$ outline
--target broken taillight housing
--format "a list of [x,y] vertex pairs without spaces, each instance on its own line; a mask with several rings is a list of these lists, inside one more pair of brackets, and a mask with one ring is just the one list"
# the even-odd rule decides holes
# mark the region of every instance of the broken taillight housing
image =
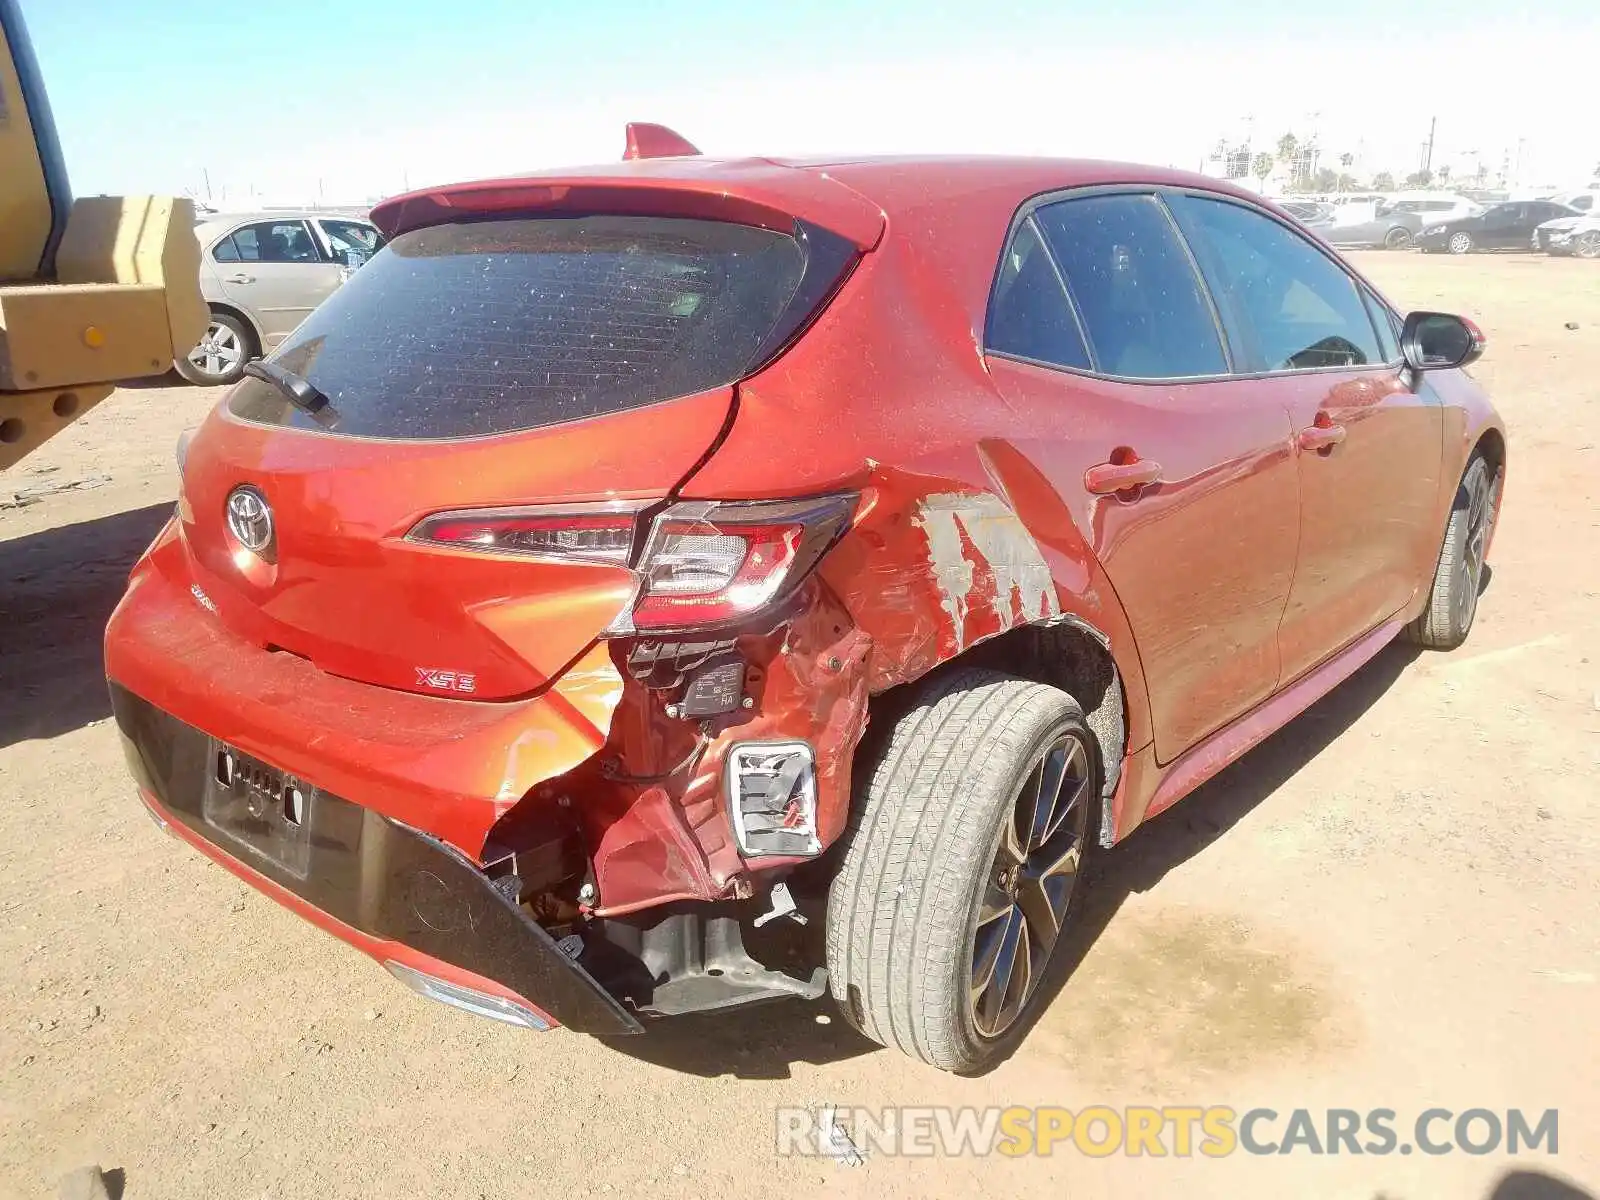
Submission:
[[847,528],[858,499],[853,493],[795,501],[759,502],[683,502],[669,505],[655,515],[636,562],[631,554],[642,505],[615,508],[539,507],[449,511],[424,518],[408,535],[408,540],[462,550],[631,567],[639,581],[633,604],[605,631],[612,634],[727,625],[751,616],[785,596],[813,567]]

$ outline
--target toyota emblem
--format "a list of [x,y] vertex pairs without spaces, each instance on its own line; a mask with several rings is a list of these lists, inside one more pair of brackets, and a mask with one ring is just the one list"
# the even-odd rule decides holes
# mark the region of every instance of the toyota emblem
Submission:
[[242,546],[251,551],[259,554],[271,547],[274,537],[274,526],[272,512],[263,493],[251,486],[240,486],[230,493],[226,503],[226,519],[229,530]]

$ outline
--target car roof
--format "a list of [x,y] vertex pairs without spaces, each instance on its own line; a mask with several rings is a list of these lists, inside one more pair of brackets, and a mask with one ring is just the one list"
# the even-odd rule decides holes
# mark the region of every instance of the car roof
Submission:
[[724,159],[696,156],[631,160],[592,166],[537,171],[524,175],[419,190],[385,200],[373,209],[371,219],[388,235],[448,217],[448,210],[470,207],[473,196],[560,184],[614,194],[653,190],[714,196],[814,221],[868,246],[874,241],[884,220],[933,200],[948,203],[980,198],[989,205],[1004,197],[1014,208],[1030,197],[1052,191],[1101,185],[1194,187],[1259,202],[1261,198],[1228,182],[1185,171],[1128,163],[1086,159],[979,155],[919,156],[836,156]]
[[215,212],[200,214],[195,226],[197,236],[204,230],[221,230],[249,223],[264,221],[321,218],[344,220],[357,220],[369,224],[369,219],[358,210],[302,209],[280,209],[253,212],[223,213]]

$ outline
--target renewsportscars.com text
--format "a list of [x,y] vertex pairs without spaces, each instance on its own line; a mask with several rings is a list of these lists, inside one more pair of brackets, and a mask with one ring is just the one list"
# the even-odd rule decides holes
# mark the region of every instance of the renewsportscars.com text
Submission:
[[1236,1109],[1224,1106],[1093,1106],[1075,1110],[1062,1107],[962,1107],[910,1106],[894,1108],[782,1107],[776,1110],[776,1150],[781,1155],[824,1156],[1028,1156],[1068,1152],[1094,1157],[1225,1157],[1239,1153],[1262,1155],[1558,1154],[1560,1113],[1554,1109],[1541,1110],[1432,1107],[1405,1118],[1392,1109]]

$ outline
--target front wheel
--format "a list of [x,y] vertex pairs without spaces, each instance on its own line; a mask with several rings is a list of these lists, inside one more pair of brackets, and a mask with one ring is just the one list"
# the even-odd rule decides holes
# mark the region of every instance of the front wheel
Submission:
[[1385,248],[1391,250],[1400,250],[1408,248],[1412,241],[1412,232],[1407,227],[1401,226],[1389,230],[1386,235],[1384,241]]
[[983,670],[964,668],[926,685],[910,711],[893,726],[886,745],[860,789],[842,863],[831,887],[827,918],[827,955],[832,993],[848,1021],[868,1037],[942,1069],[973,1074],[998,1064],[1022,1040],[1050,989],[1041,986],[1064,931],[1076,916],[1084,861],[1098,830],[1100,767],[1096,744],[1076,701],[1060,689]]
[[1474,244],[1471,235],[1465,232],[1456,232],[1450,236],[1448,243],[1450,253],[1459,255],[1466,254],[1472,251]]
[[1431,582],[1428,606],[1405,630],[1409,640],[1426,648],[1450,650],[1465,642],[1474,621],[1483,578],[1488,541],[1497,518],[1502,479],[1500,471],[1491,472],[1487,459],[1475,454],[1463,476],[1454,499],[1434,578]]
[[179,374],[191,383],[203,386],[219,386],[232,384],[242,377],[245,363],[256,356],[253,334],[237,319],[227,313],[213,312],[205,334],[197,346],[174,364]]
[[1578,235],[1573,242],[1573,252],[1577,257],[1585,259],[1595,259],[1600,258],[1600,230],[1589,230]]

